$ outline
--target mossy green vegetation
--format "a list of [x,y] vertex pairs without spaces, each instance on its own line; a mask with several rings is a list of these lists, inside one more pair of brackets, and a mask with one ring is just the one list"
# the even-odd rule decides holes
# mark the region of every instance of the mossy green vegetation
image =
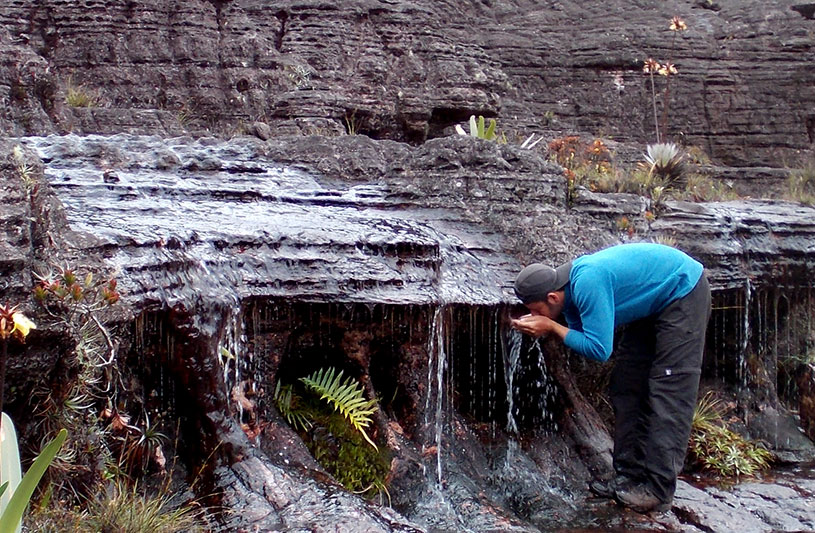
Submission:
[[361,385],[351,377],[343,378],[343,373],[333,368],[319,370],[301,379],[295,384],[282,385],[278,382],[275,393],[275,404],[288,423],[298,432],[313,456],[334,478],[348,490],[372,500],[377,497],[382,505],[388,497],[386,478],[390,468],[390,453],[386,447],[379,448],[365,430],[371,422],[370,416],[377,410],[377,398],[365,399]]
[[390,466],[389,450],[384,447],[380,449],[370,446],[358,431],[338,412],[328,412],[324,406],[321,413],[316,411],[312,430],[301,434],[307,446],[314,457],[334,478],[348,490],[370,499],[378,498],[381,505],[389,498],[386,481]]

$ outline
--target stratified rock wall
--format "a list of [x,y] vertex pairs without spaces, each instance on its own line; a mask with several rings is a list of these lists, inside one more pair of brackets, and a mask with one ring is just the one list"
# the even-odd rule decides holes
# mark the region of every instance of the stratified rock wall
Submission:
[[[2,190],[15,210],[8,219],[2,246],[10,251],[8,265],[21,295],[40,249],[54,241],[60,262],[106,257],[119,271],[120,286],[130,309],[157,313],[160,331],[172,331],[174,342],[160,335],[145,350],[135,345],[132,358],[145,367],[150,353],[176,407],[185,406],[198,456],[207,456],[208,446],[225,442],[212,479],[225,506],[237,512],[226,527],[313,528],[312,514],[325,512],[326,519],[382,532],[449,528],[463,519],[474,530],[536,531],[514,519],[516,513],[550,526],[552,502],[564,502],[548,477],[568,479],[567,490],[582,490],[582,481],[607,463],[609,440],[600,433],[602,424],[582,398],[562,360],[555,375],[563,408],[548,422],[559,424],[558,438],[533,443],[529,452],[509,445],[497,459],[477,441],[478,431],[451,409],[444,404],[444,352],[459,373],[453,385],[467,391],[467,363],[496,352],[503,314],[466,311],[470,308],[499,309],[512,302],[511,282],[520,265],[531,260],[555,262],[623,240],[667,235],[705,263],[718,290],[749,281],[757,289],[789,279],[789,288],[811,286],[813,209],[780,203],[674,204],[649,227],[640,198],[615,195],[620,210],[585,193],[570,208],[560,170],[535,152],[461,136],[430,140],[419,147],[356,136],[232,140],[119,136],[57,136],[18,139],[40,182],[50,181],[72,230],[34,241],[57,211],[37,221],[27,233],[9,231],[34,216],[13,165],[4,165]],[[371,377],[372,397],[386,389],[398,400],[377,429],[402,446],[394,468],[394,493],[407,520],[347,496],[325,499],[337,486],[318,472],[304,479],[287,472],[304,452],[290,431],[242,419],[235,404],[244,390],[267,396],[282,371],[275,366],[292,346],[291,337],[262,345],[257,324],[250,329],[259,373],[246,373],[239,344],[241,312],[249,302],[283,308],[275,302],[323,302],[322,315],[306,307],[308,319],[287,321],[307,345],[331,329],[336,337],[299,355],[323,354],[325,364],[350,363]],[[354,315],[354,305],[374,309],[420,306],[425,320],[383,318],[381,338],[394,338],[393,327],[407,325],[409,343],[372,342],[372,328],[361,322],[340,337],[340,314]],[[20,393],[38,376],[46,376],[56,354],[29,356],[50,349],[37,334],[19,361],[47,368],[20,382],[8,405],[21,405]],[[447,513],[438,515],[441,496],[424,486],[443,458],[453,494]],[[398,352],[412,375],[389,389],[383,384],[406,366],[381,366]],[[280,442],[254,450],[248,434],[266,426]],[[639,220],[632,235],[620,230],[616,219],[622,214]],[[545,461],[550,447],[561,451],[562,463]],[[310,503],[306,514],[296,512],[301,492]],[[475,372],[504,366],[499,355]],[[497,373],[489,382],[492,396],[503,387]],[[454,340],[463,353],[439,347]],[[454,440],[444,441],[441,430],[454,432]],[[411,391],[408,400],[398,396],[399,388]],[[258,374],[264,386],[248,387]],[[542,373],[548,358],[541,354],[538,364]],[[304,364],[287,370],[297,377]],[[447,323],[435,316],[461,317]],[[482,337],[472,334],[481,320]]]
[[[689,0],[667,4],[658,0],[596,2],[509,0],[484,2],[359,0],[347,2],[287,0],[270,4],[262,0],[206,1],[141,1],[9,0],[0,7],[2,61],[0,65],[0,131],[13,134],[70,131],[89,133],[121,132],[173,134],[183,131],[255,132],[263,137],[280,134],[353,132],[415,143],[440,134],[475,113],[496,117],[509,140],[523,139],[531,133],[577,131],[643,144],[655,140],[654,98],[662,136],[700,147],[720,163],[742,165],[791,165],[811,150],[815,129],[815,72],[812,68],[814,21],[793,1]],[[641,70],[646,57],[676,64],[679,76],[650,80]],[[90,107],[69,107],[65,102],[68,91],[84,93],[94,100]],[[672,33],[667,25],[674,14],[682,17],[689,27],[685,33]]]

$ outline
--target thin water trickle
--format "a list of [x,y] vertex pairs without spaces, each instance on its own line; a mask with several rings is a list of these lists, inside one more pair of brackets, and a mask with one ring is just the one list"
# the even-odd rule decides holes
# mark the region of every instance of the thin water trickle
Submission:
[[433,446],[435,446],[436,468],[436,478],[438,483],[442,483],[442,458],[444,419],[443,412],[444,402],[446,357],[444,331],[445,307],[437,307],[434,312],[428,339],[428,391],[425,408],[426,418],[426,426],[432,429]]
[[536,361],[540,377],[540,379],[537,384],[540,391],[537,403],[537,414],[542,421],[544,426],[550,431],[556,431],[558,430],[554,411],[550,408],[557,394],[555,385],[547,370],[544,352],[541,346],[541,338],[532,343],[531,349],[536,353]]
[[739,385],[742,390],[748,387],[748,382],[749,378],[748,371],[748,350],[750,346],[750,339],[752,334],[750,316],[751,316],[752,294],[753,296],[752,285],[749,278],[745,278],[745,284],[742,320],[742,327],[738,369],[739,375]]
[[248,382],[244,383],[242,372],[247,363],[244,358],[246,340],[245,329],[245,319],[242,309],[238,305],[229,311],[226,317],[217,350],[216,358],[222,366],[223,378],[228,400],[233,402],[238,414],[238,421],[243,420],[244,404],[240,399],[250,391],[244,388],[252,384]]
[[507,336],[507,350],[503,351],[504,357],[505,380],[507,388],[507,402],[508,406],[507,413],[507,422],[506,429],[509,434],[518,434],[518,427],[513,412],[514,407],[513,398],[513,380],[520,359],[523,336],[520,332],[514,329],[510,329]]

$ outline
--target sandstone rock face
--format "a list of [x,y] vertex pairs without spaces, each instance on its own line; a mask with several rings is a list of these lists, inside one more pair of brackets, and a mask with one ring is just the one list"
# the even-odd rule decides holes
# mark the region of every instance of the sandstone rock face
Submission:
[[759,285],[769,284],[793,289],[810,287],[814,265],[810,250],[815,234],[815,220],[812,208],[793,203],[761,201],[730,202],[695,204],[678,202],[669,204],[669,210],[652,223],[652,229],[659,234],[674,236],[680,247],[710,267],[712,284],[719,288],[743,287],[748,283]]
[[[806,4],[733,0],[665,2],[354,0],[127,1],[7,0],[0,7],[0,134],[21,138],[0,141],[0,295],[3,301],[25,299],[37,269],[55,261],[98,261],[118,270],[128,306],[117,319],[139,337],[123,356],[130,365],[156,368],[140,385],[190,411],[187,444],[203,458],[223,446],[210,480],[229,514],[223,530],[423,531],[460,529],[532,532],[588,523],[575,501],[607,526],[716,531],[746,512],[732,495],[681,487],[673,514],[645,522],[582,499],[586,479],[608,468],[609,440],[602,423],[580,394],[564,356],[550,347],[516,374],[495,350],[513,299],[511,282],[519,267],[531,261],[559,262],[621,241],[669,238],[706,265],[717,294],[731,295],[738,312],[722,321],[723,348],[738,365],[768,340],[749,310],[774,290],[776,319],[794,311],[783,293],[810,294],[815,266],[815,209],[781,202],[670,203],[653,223],[644,216],[649,202],[631,195],[568,194],[561,168],[546,161],[544,148],[521,150],[516,145],[532,132],[549,139],[569,133],[615,138],[620,160],[636,159],[659,124],[665,137],[700,147],[714,159],[703,171],[754,197],[783,186],[786,166],[811,156],[815,136],[812,9]],[[391,398],[375,429],[394,452],[391,474],[395,512],[348,495],[321,469],[264,396],[283,374],[296,379],[328,354],[357,372],[369,395]],[[744,487],[738,494],[763,514],[737,522],[743,531],[800,530],[815,528],[803,504],[785,515],[792,488],[782,483]],[[59,331],[38,331],[30,345],[12,352],[10,405],[22,410],[36,375],[57,381]],[[472,114],[497,117],[508,146],[450,134]],[[486,446],[514,415],[537,410],[521,427],[547,427],[520,445],[504,436]],[[41,194],[26,189],[8,153],[19,142],[41,180]],[[646,56],[677,64],[678,77],[649,79],[641,70]],[[673,14],[686,20],[689,31],[676,35],[666,28]],[[797,491],[802,501],[812,497],[811,485]],[[551,403],[538,405],[545,384]],[[254,400],[239,396],[257,384]]]
[[[181,131],[251,131],[266,135],[352,131],[376,137],[417,142],[439,135],[472,114],[496,116],[509,139],[543,131],[581,131],[640,144],[656,140],[653,98],[664,136],[700,147],[721,164],[776,166],[793,163],[810,151],[815,133],[812,21],[807,10],[790,1],[685,1],[668,5],[661,1],[587,3],[574,1],[496,0],[489,2],[355,0],[351,2],[281,1],[271,6],[259,0],[164,2],[157,0],[125,3],[11,0],[0,7],[3,86],[0,131],[13,134],[70,131],[90,133],[177,133]],[[654,92],[641,67],[646,56],[678,65],[679,76],[655,79]],[[72,108],[64,103],[69,90],[93,96],[97,110]],[[674,14],[687,21],[688,31],[676,34],[667,28]]]
[[[60,210],[52,210],[23,234],[12,232],[35,213],[12,165],[4,167],[4,191],[14,208],[6,223],[7,267],[21,296],[38,255],[52,239],[64,261],[103,259],[118,270],[130,313],[157,324],[155,338],[139,331],[132,355],[143,365],[161,365],[164,382],[143,385],[173,391],[173,401],[193,407],[202,452],[223,441],[225,458],[212,475],[224,506],[236,511],[224,528],[313,528],[312,514],[326,513],[328,520],[373,531],[420,531],[465,522],[475,530],[533,531],[550,529],[565,519],[579,521],[568,495],[582,493],[583,480],[608,468],[610,439],[573,382],[566,361],[550,346],[540,360],[525,361],[524,369],[539,369],[539,377],[517,373],[513,396],[491,361],[474,362],[473,354],[493,353],[507,304],[514,303],[510,282],[522,264],[531,260],[560,260],[622,240],[668,235],[707,265],[717,291],[739,290],[748,279],[756,289],[784,280],[790,290],[808,286],[815,251],[810,247],[813,209],[780,203],[673,204],[649,226],[642,199],[628,195],[599,197],[584,191],[569,207],[561,171],[535,152],[461,136],[431,140],[418,147],[359,136],[219,139],[120,135],[27,137],[17,140],[65,206],[66,227],[37,242],[41,222],[61,220]],[[407,519],[342,496],[335,510],[326,508],[325,496],[337,490],[272,408],[236,407],[235,390],[271,391],[281,375],[299,376],[326,353],[338,354],[368,382],[372,394],[393,398],[379,426],[396,452],[392,468],[394,504]],[[516,396],[517,407],[534,413],[546,380],[554,386],[549,418],[531,417],[533,426],[561,428],[522,447],[485,448],[468,418],[508,409],[509,397]],[[682,503],[694,512],[691,522],[706,527],[718,519],[704,503]],[[447,386],[457,391],[455,412],[437,427],[436,420],[453,408],[441,391]],[[618,230],[620,215],[638,220],[634,234]],[[233,365],[216,356],[223,345],[241,356]],[[444,465],[445,492],[434,489],[437,465]],[[489,404],[472,391],[473,385],[497,392]],[[451,367],[446,386],[439,354],[446,353]],[[245,320],[246,350],[239,347],[239,331]],[[304,477],[287,471],[294,466],[312,472]],[[438,447],[442,426],[447,445]],[[548,379],[544,361],[555,367]],[[49,359],[36,358],[47,369]],[[620,514],[608,526],[619,526]]]

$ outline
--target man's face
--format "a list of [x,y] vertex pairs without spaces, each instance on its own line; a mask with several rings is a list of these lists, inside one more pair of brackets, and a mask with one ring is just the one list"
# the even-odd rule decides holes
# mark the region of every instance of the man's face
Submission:
[[559,293],[554,292],[548,294],[546,300],[531,302],[525,305],[533,316],[544,316],[553,320],[557,318],[561,314],[563,306],[563,300]]

